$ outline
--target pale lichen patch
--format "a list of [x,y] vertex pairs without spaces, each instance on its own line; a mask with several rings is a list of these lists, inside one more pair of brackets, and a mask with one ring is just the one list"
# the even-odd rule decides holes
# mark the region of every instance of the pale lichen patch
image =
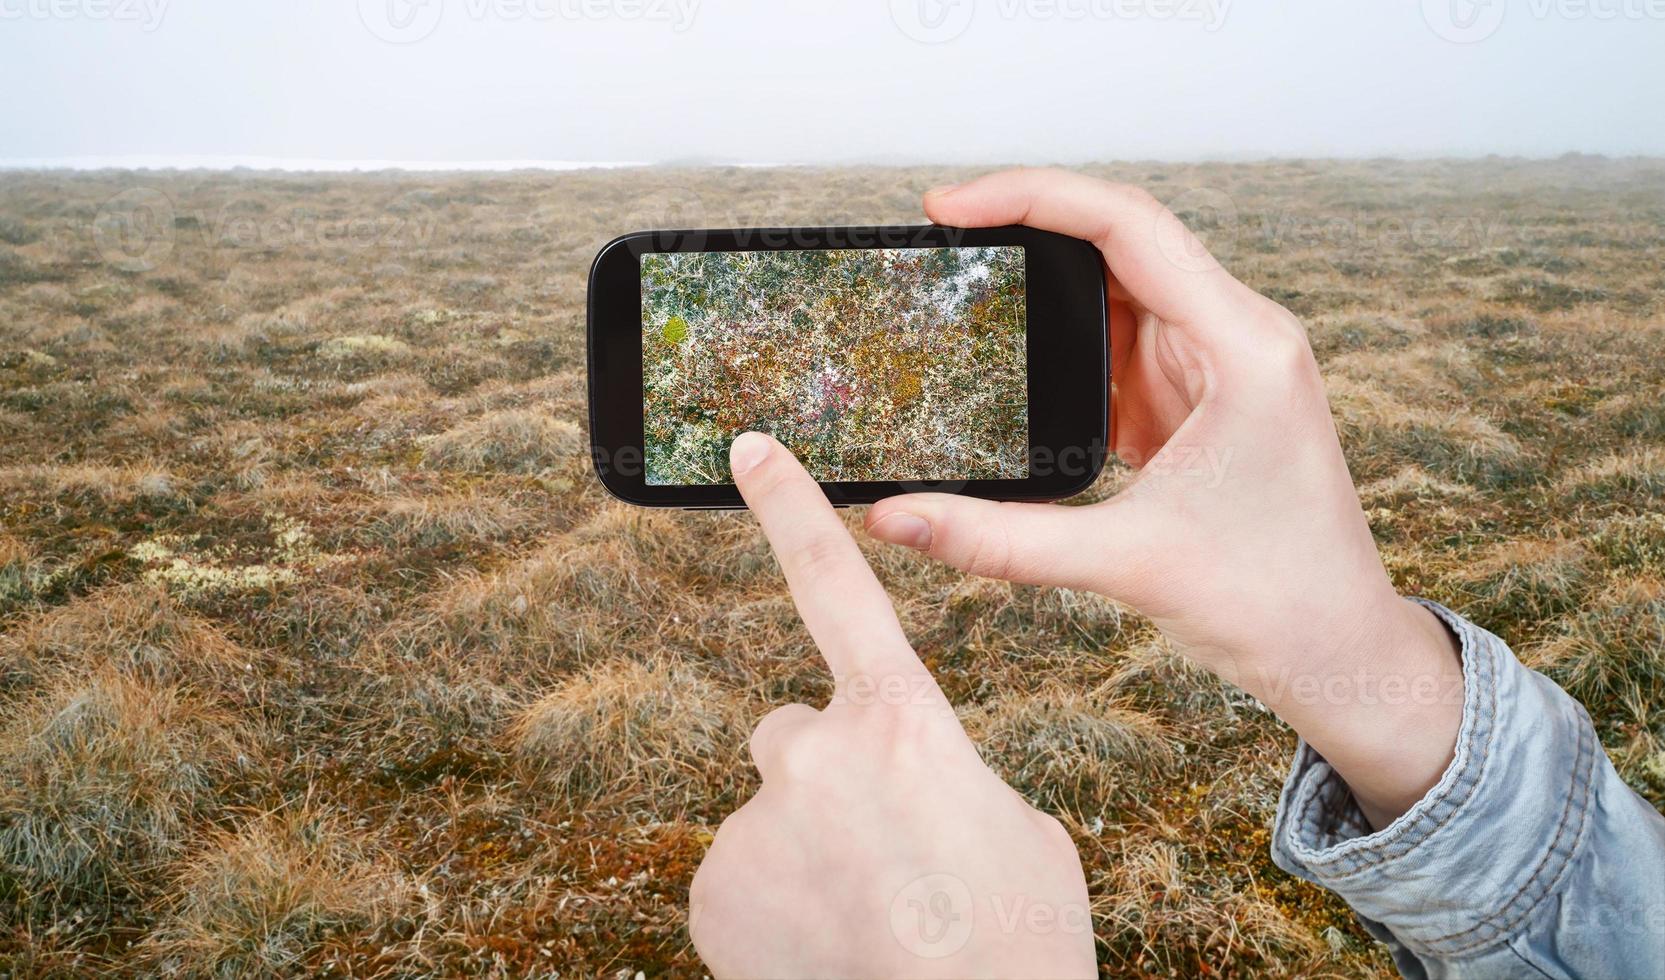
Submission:
[[206,546],[196,537],[172,534],[156,536],[136,545],[128,551],[129,557],[145,565],[144,580],[165,586],[174,593],[187,598],[231,595],[272,590],[301,581],[305,573],[349,561],[352,556],[321,551],[306,524],[281,514],[268,515],[268,524],[274,535],[273,546],[265,552],[251,556],[238,555],[237,550],[223,546]]

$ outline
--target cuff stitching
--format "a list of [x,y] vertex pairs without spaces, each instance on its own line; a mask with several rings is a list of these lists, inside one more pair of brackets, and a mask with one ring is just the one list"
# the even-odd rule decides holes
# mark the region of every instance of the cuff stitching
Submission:
[[1580,722],[1574,782],[1548,848],[1531,875],[1496,911],[1467,929],[1423,942],[1432,953],[1461,954],[1495,942],[1499,938],[1513,933],[1560,881],[1584,836],[1591,800],[1592,778],[1596,758],[1594,730],[1581,706],[1576,706]]

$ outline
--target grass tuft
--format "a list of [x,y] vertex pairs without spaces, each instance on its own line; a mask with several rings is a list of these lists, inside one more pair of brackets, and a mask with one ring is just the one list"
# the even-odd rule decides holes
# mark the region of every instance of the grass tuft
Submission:
[[1594,557],[1586,546],[1578,541],[1522,538],[1501,542],[1459,572],[1456,590],[1468,599],[1458,608],[1462,613],[1500,633],[1518,637],[1531,636],[1544,621],[1578,607],[1595,572]]
[[1531,471],[1518,440],[1478,414],[1452,406],[1444,397],[1431,404],[1413,405],[1369,383],[1334,375],[1326,379],[1341,435],[1356,477],[1366,481],[1384,478],[1407,466],[1418,466],[1448,479],[1473,480],[1492,485],[1505,485],[1523,480]]
[[400,339],[377,334],[343,336],[328,340],[319,346],[318,352],[321,357],[332,360],[386,361],[403,359],[412,352],[410,346]]
[[114,466],[91,464],[53,466],[29,465],[0,468],[0,492],[15,492],[96,499],[108,503],[126,503],[140,500],[166,503],[180,492],[178,483],[166,470],[155,466]]
[[747,730],[735,704],[714,684],[685,665],[646,665],[625,661],[596,667],[556,687],[527,708],[513,724],[509,737],[520,760],[543,781],[584,800],[614,794],[657,800],[657,806],[674,810],[692,801],[703,808],[702,800],[732,784],[746,767],[740,749]]
[[140,954],[152,967],[167,974],[194,977],[298,975],[330,972],[330,944],[345,931],[374,935],[410,912],[416,897],[416,886],[367,836],[324,812],[298,807],[252,819],[235,831],[210,834],[202,849],[181,864],[166,919]]
[[1654,577],[1636,578],[1618,575],[1589,605],[1567,614],[1555,627],[1551,637],[1525,654],[1528,664],[1548,674],[1584,703],[1612,706],[1618,716],[1645,729],[1657,720],[1658,706],[1665,702],[1665,583]]
[[1207,950],[1235,947],[1239,956],[1269,972],[1287,972],[1297,975],[1321,975],[1327,949],[1323,941],[1273,898],[1253,889],[1218,898],[1210,896],[1179,848],[1164,840],[1124,841],[1110,847],[1091,864],[1099,870],[1089,877],[1089,890],[1095,897],[1093,913],[1101,944],[1113,950],[1113,960],[1136,963],[1139,974],[1188,975],[1197,971],[1195,962],[1184,962],[1172,952],[1177,947]]
[[163,588],[141,583],[108,588],[61,606],[0,638],[0,702],[15,692],[24,692],[65,670],[78,670],[90,674],[109,665],[148,682],[163,684],[186,683],[204,689],[229,689],[247,682],[252,657],[213,624],[182,609]]
[[490,413],[464,423],[427,441],[424,454],[424,461],[432,468],[476,471],[499,470],[526,473],[535,473],[571,460],[583,447],[583,434],[576,424],[535,410],[509,409]]
[[1013,786],[1041,806],[1091,814],[1115,806],[1129,782],[1135,782],[1152,767],[1173,761],[1173,749],[1159,719],[1095,692],[1084,693],[1053,683],[1034,693],[1004,697],[989,704],[961,712],[963,722],[989,764]]
[[1645,508],[1655,505],[1661,497],[1665,497],[1665,448],[1645,446],[1630,450],[1614,453],[1593,462],[1567,475],[1560,483],[1560,488],[1578,502],[1636,504]]
[[0,878],[9,879],[16,906],[37,912],[53,912],[76,902],[104,909],[124,895],[143,892],[163,864],[183,852],[198,820],[214,807],[216,788],[233,773],[249,739],[237,720],[183,688],[141,681],[107,668],[89,677],[73,670],[49,681],[42,693],[26,700],[0,731]]
[[1590,546],[1615,568],[1629,571],[1650,573],[1655,577],[1665,578],[1665,513],[1653,512],[1628,515],[1619,515],[1602,522],[1589,539]]
[[531,516],[499,497],[476,494],[459,494],[432,498],[397,498],[387,501],[369,533],[372,539],[403,548],[437,548],[494,542],[527,527]]

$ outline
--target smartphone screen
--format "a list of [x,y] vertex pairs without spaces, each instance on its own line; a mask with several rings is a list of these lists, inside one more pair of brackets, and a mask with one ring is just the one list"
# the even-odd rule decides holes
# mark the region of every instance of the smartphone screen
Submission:
[[603,487],[621,501],[652,507],[726,508],[744,506],[728,464],[732,440],[749,429],[770,433],[796,455],[835,505],[869,503],[897,493],[935,491],[1009,500],[1055,500],[1079,492],[1097,478],[1107,456],[1109,375],[1104,267],[1091,243],[1022,226],[964,229],[928,225],[713,229],[632,232],[603,245],[590,268],[587,325],[591,455]]
[[750,430],[768,431],[797,455],[811,475],[822,482],[1020,480],[1029,476],[1028,323],[1025,249],[1019,246],[645,253],[640,256],[643,450],[646,483],[652,487],[731,484],[727,449],[738,434]]

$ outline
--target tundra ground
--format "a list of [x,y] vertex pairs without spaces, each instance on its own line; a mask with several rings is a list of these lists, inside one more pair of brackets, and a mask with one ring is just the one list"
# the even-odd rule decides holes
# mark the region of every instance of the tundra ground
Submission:
[[[720,820],[757,788],[742,745],[752,723],[778,704],[827,698],[829,680],[796,617],[757,525],[745,514],[648,513],[610,502],[587,468],[583,352],[585,271],[605,240],[644,227],[917,222],[921,190],[968,173],[923,169],[663,169],[508,175],[0,174],[0,974],[699,976],[684,920],[688,882]],[[1657,807],[1665,789],[1665,162],[1580,159],[1534,162],[1287,162],[1234,165],[1119,164],[1088,169],[1149,188],[1198,226],[1229,268],[1307,323],[1371,524],[1401,590],[1442,600],[1494,630],[1587,703],[1620,773]],[[1072,830],[1086,863],[1105,975],[1387,975],[1391,965],[1336,899],[1275,869],[1267,832],[1293,736],[1255,703],[1185,664],[1140,617],[1094,596],[979,581],[860,538],[911,636],[995,768]]]

